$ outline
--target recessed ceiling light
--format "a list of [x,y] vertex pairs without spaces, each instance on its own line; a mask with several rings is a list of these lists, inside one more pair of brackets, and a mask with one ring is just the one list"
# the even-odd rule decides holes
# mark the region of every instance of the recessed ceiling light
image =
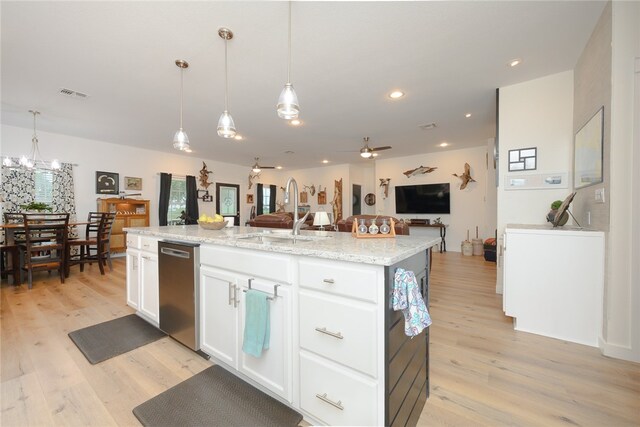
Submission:
[[397,99],[402,97],[406,94],[404,92],[400,91],[394,91],[390,93],[389,96],[392,99]]
[[449,144],[447,142],[443,142],[438,145],[441,147],[447,147]]
[[243,136],[238,134],[233,138],[237,140],[242,140],[243,138]]
[[297,119],[294,119],[289,122],[289,123],[294,126],[298,126],[302,124],[301,120]]
[[279,165],[275,167],[277,168],[276,169],[280,170],[284,168],[283,167]]
[[321,163],[325,164],[329,163],[329,160],[325,160],[327,159],[321,161],[323,162]]
[[514,67],[520,64],[523,61],[520,59],[514,59],[510,61],[509,64],[510,67]]
[[470,113],[466,113],[465,116],[467,118],[469,118],[473,115]]

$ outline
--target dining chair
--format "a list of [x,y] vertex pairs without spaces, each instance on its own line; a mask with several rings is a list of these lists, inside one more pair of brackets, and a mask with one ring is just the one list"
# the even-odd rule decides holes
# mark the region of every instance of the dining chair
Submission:
[[87,223],[84,239],[74,239],[68,241],[68,246],[67,253],[71,254],[71,247],[75,246],[79,247],[79,252],[74,255],[70,255],[67,268],[67,277],[69,272],[69,268],[74,265],[80,265],[80,271],[84,272],[84,264],[96,262],[102,275],[104,275],[104,266],[108,264],[110,269],[113,269],[110,256],[110,247],[109,242],[111,235],[112,226],[115,219],[116,213],[108,212],[90,212],[87,219]]
[[64,283],[65,273],[65,259],[68,231],[69,214],[23,214],[25,243],[18,246],[24,253],[25,262],[22,269],[27,272],[28,289],[32,289],[33,271],[45,270],[49,271],[58,270],[61,282]]
[[[11,274],[15,285],[21,285],[21,267],[22,263],[18,243],[24,243],[24,228],[18,229],[7,229],[3,230],[3,240],[0,244],[0,268],[2,272],[2,278],[7,278]],[[23,223],[23,217],[22,213],[10,213],[6,212],[3,214],[4,224],[6,225]]]

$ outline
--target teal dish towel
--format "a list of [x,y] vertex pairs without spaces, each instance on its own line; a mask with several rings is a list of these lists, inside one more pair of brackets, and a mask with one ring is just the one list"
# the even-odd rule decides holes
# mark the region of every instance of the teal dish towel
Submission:
[[244,334],[242,351],[257,358],[261,357],[262,351],[269,349],[270,333],[270,319],[268,294],[257,290],[249,289],[246,293],[245,305],[246,303]]

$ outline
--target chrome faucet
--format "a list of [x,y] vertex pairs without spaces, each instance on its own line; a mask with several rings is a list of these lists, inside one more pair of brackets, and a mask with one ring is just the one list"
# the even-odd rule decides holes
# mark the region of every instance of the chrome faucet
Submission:
[[293,235],[299,235],[301,227],[304,223],[310,212],[308,212],[300,219],[298,219],[298,207],[299,201],[298,188],[297,183],[293,177],[290,177],[287,182],[285,186],[284,201],[285,204],[289,203],[289,193],[290,185],[293,184],[293,192],[294,190],[293,199],[293,214],[294,222],[292,232]]

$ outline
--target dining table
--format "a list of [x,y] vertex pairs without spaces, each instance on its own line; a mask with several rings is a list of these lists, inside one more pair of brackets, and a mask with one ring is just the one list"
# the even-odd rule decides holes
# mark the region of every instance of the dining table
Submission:
[[[4,239],[4,245],[11,246],[16,243],[15,238],[15,233],[24,230],[24,223],[12,222],[10,223],[0,223],[0,230],[4,231],[5,236]],[[68,223],[68,230],[71,230],[72,227],[90,225],[98,222],[84,221],[74,221]],[[65,272],[68,277],[68,271],[69,271],[67,262],[68,260],[68,246],[67,249],[67,259],[65,268]],[[13,266],[7,260],[7,269]],[[12,284],[13,282],[13,276],[9,283]],[[12,258],[11,262],[12,264],[14,260]],[[23,255],[20,255],[21,260]]]

